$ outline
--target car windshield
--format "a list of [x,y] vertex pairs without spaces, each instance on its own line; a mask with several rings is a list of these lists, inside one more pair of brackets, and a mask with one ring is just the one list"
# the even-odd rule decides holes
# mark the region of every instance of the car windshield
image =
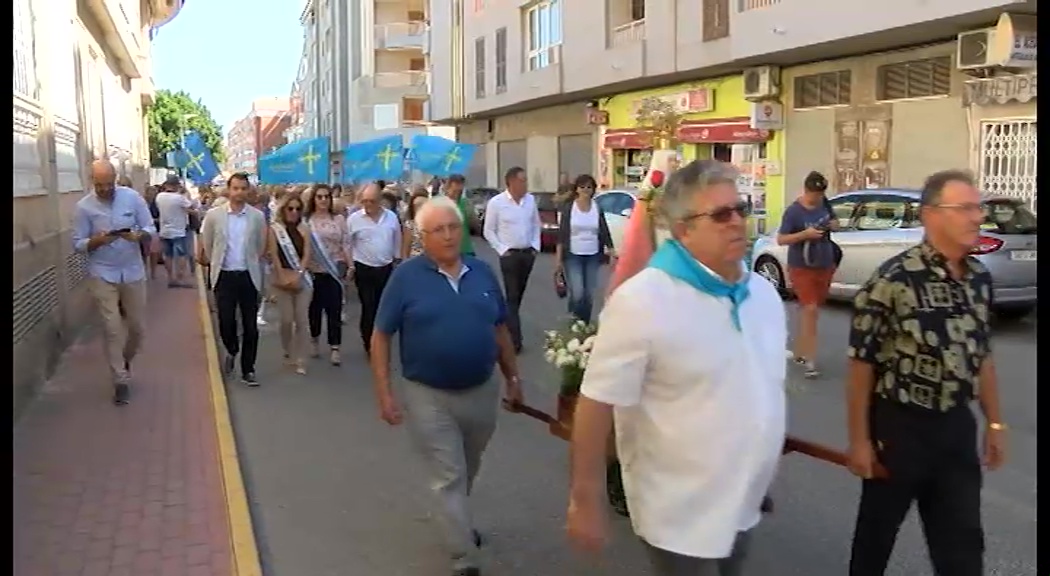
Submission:
[[1026,204],[1020,201],[1011,199],[995,199],[984,202],[985,222],[981,225],[982,230],[1003,234],[1035,234],[1037,226],[1037,215],[1030,210]]

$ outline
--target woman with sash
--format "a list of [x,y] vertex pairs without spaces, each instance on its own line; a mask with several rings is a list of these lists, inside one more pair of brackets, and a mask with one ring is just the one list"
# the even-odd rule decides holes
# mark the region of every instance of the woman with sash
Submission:
[[314,289],[308,312],[312,358],[320,357],[319,339],[321,334],[322,321],[326,322],[327,342],[330,350],[329,358],[332,365],[337,366],[341,365],[340,350],[342,335],[342,313],[344,297],[344,280],[347,269],[347,260],[344,247],[347,240],[346,218],[338,211],[332,189],[326,184],[317,184],[304,198],[305,216],[310,234],[309,238],[313,256],[310,270],[313,277]]
[[313,282],[308,270],[311,264],[313,250],[311,245],[309,228],[302,219],[304,205],[298,194],[284,194],[276,208],[267,241],[269,258],[273,266],[271,282],[280,318],[280,337],[286,363],[294,367],[297,374],[304,375],[306,371],[303,359],[308,321],[308,310],[313,290]]

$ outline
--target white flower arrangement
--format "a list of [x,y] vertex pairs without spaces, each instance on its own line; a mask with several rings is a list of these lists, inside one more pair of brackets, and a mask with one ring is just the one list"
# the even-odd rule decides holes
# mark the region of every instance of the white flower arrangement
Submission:
[[578,320],[574,320],[562,331],[554,330],[545,332],[544,351],[544,357],[546,361],[559,369],[562,373],[563,379],[561,388],[562,394],[575,394],[578,390],[583,374],[587,367],[593,349],[597,326]]

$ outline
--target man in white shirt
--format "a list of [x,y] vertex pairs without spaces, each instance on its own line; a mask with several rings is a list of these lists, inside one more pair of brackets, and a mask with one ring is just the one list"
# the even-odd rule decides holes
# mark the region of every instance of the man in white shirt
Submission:
[[188,287],[192,285],[183,280],[188,273],[191,257],[187,236],[190,214],[196,211],[195,202],[190,199],[177,176],[171,176],[164,183],[160,192],[155,199],[159,214],[159,236],[164,252],[164,264],[168,279],[168,287]]
[[487,203],[483,233],[485,239],[499,256],[501,272],[508,305],[507,323],[516,351],[520,353],[523,344],[520,321],[520,309],[527,283],[540,248],[541,223],[535,200],[527,191],[527,179],[525,170],[520,167],[512,167],[505,174],[506,191],[494,197]]
[[360,209],[350,214],[347,219],[347,251],[353,263],[353,276],[361,304],[360,331],[366,353],[370,354],[373,328],[381,296],[401,251],[402,227],[396,214],[381,205],[382,189],[375,182],[364,187],[359,198]]
[[592,550],[599,548],[605,538],[605,479],[607,439],[614,420],[627,502],[635,532],[644,540],[657,576],[740,576],[750,534],[760,519],[762,501],[774,477],[785,437],[786,320],[783,303],[771,284],[745,269],[747,203],[739,201],[733,168],[714,160],[689,163],[669,177],[660,207],[673,232],[644,269],[614,291],[604,310],[574,418],[568,532],[574,542]]

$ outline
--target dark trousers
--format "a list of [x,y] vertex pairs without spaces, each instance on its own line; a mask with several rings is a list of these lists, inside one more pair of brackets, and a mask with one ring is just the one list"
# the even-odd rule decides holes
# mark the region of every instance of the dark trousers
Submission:
[[365,350],[370,353],[370,341],[381,296],[394,267],[390,264],[380,267],[373,267],[354,261],[354,279],[361,305],[360,324],[360,331]]
[[514,346],[519,350],[522,346],[522,340],[520,316],[520,309],[528,280],[535,262],[536,250],[530,249],[510,249],[500,257],[500,265],[507,302],[507,325],[511,335]]
[[[259,335],[257,325],[257,315],[259,307],[259,292],[247,271],[220,271],[214,287],[220,337],[227,352],[231,355],[240,355],[240,360],[242,375],[254,373],[258,347]],[[238,312],[239,312],[242,336],[238,336]]]
[[342,328],[341,316],[343,303],[343,293],[341,283],[328,273],[314,273],[313,278],[313,293],[308,312],[309,329],[311,339],[317,340],[321,333],[322,318],[326,322],[327,330],[327,338],[329,346],[335,348],[341,346]]
[[601,254],[585,255],[569,254],[565,254],[563,265],[568,291],[568,310],[571,315],[590,324],[592,316],[594,295],[597,289],[598,277],[601,264]]
[[934,572],[939,576],[982,576],[984,541],[980,510],[982,472],[977,447],[977,422],[966,404],[946,414],[924,412],[884,400],[875,400],[871,412],[872,437],[878,458],[887,470],[889,479],[864,480],[852,546],[849,576],[883,576],[900,527],[912,503],[916,502]]

